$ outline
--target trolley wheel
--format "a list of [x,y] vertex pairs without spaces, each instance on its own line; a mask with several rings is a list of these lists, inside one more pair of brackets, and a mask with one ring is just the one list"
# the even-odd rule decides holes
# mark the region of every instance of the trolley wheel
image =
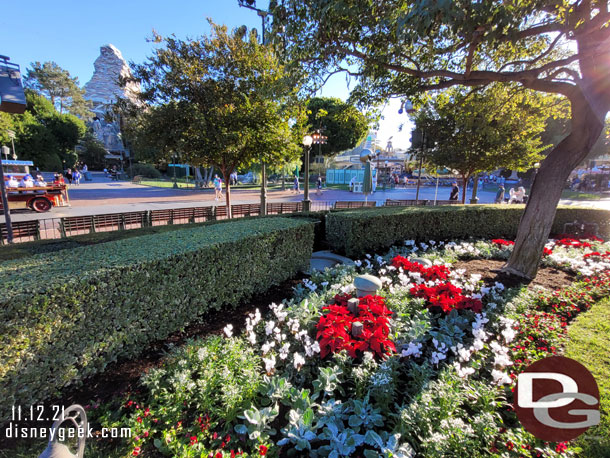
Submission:
[[49,211],[52,207],[53,205],[50,200],[44,197],[38,197],[34,199],[33,199],[30,205],[33,210],[39,213],[43,213]]

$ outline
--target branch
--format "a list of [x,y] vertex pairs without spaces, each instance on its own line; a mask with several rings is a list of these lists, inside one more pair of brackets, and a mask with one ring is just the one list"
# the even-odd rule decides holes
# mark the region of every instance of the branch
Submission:
[[499,70],[500,71],[505,70],[503,69],[510,66],[519,65],[531,65],[535,64],[541,60],[549,54],[554,49],[558,42],[563,36],[564,34],[561,32],[549,46],[546,51],[534,59],[530,60],[524,60],[511,62],[503,65]]

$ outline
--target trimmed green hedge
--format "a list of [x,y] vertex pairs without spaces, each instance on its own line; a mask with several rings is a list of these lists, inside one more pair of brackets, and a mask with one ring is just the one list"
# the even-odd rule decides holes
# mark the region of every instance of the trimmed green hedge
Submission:
[[7,419],[12,404],[29,405],[56,395],[60,389],[101,371],[110,363],[120,358],[134,357],[150,343],[163,338],[195,321],[211,309],[236,306],[241,301],[293,276],[310,262],[313,243],[313,222],[277,217],[273,218],[241,220],[138,237],[33,256],[0,264],[0,418]]
[[[369,252],[387,248],[398,242],[409,239],[422,240],[440,240],[474,238],[501,238],[514,239],[524,206],[489,205],[459,206],[421,207],[385,207],[331,212],[326,218],[326,237],[331,248],[347,255],[357,257]],[[577,220],[597,223],[603,236],[610,237],[610,211],[586,208],[558,207],[552,233],[561,233],[565,223]]]

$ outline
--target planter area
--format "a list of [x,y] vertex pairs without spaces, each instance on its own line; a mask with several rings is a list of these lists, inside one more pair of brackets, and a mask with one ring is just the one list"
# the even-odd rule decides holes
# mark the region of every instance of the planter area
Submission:
[[[343,266],[317,273],[294,288],[293,296],[273,305],[264,317],[257,309],[246,317],[244,331],[238,334],[231,324],[224,327],[222,335],[192,340],[170,352],[159,366],[142,375],[138,388],[108,402],[92,401],[88,413],[99,426],[132,428],[132,439],[114,442],[116,456],[232,457],[237,456],[327,456],[399,457],[494,456],[500,457],[577,456],[588,436],[603,448],[608,438],[595,435],[595,427],[575,443],[544,443],[522,429],[512,409],[514,380],[522,368],[543,357],[563,353],[571,321],[610,294],[610,245],[597,240],[576,240],[564,238],[549,242],[543,264],[542,284],[528,287],[484,281],[482,275],[468,272],[471,264],[478,273],[508,257],[512,242],[496,238],[490,241],[405,243],[383,255],[366,255],[353,266]],[[370,273],[380,278],[383,286],[376,294],[354,299],[354,277]],[[557,289],[547,288],[574,278],[573,284]]]

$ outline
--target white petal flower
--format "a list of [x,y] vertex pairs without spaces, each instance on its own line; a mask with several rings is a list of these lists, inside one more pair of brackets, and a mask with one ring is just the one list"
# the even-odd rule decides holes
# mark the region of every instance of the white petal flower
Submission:
[[231,338],[233,334],[233,328],[232,324],[228,324],[223,330],[225,334],[228,338]]
[[298,370],[305,364],[305,360],[303,356],[301,354],[297,353],[295,353],[294,356],[294,367]]
[[273,333],[275,327],[275,323],[274,321],[270,321],[265,325],[265,329],[266,335],[269,335]]

